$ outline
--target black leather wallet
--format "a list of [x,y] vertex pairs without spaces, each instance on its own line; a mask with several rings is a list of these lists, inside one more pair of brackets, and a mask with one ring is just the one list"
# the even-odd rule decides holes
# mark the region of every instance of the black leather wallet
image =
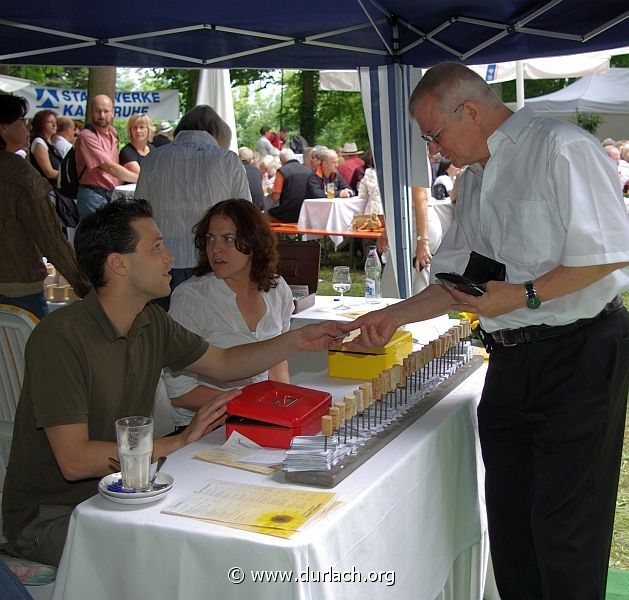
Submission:
[[488,281],[504,281],[506,276],[506,266],[502,263],[480,254],[472,250],[467,266],[464,271],[463,276],[472,281],[480,283],[485,283]]

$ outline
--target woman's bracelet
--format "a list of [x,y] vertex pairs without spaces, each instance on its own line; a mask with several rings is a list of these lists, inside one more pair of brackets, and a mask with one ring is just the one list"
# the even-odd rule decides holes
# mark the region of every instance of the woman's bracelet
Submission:
[[416,237],[417,241],[422,241],[427,242],[429,241],[428,237],[422,236],[421,235]]

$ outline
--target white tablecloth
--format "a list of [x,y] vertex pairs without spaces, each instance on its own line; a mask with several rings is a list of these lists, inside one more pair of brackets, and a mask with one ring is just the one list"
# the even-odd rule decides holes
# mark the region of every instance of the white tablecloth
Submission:
[[[485,372],[483,367],[334,489],[345,504],[312,527],[286,540],[160,513],[163,507],[183,499],[212,479],[278,486],[286,485],[280,473],[270,478],[192,459],[196,451],[224,442],[223,428],[170,456],[164,470],[173,475],[176,483],[170,495],[154,504],[137,506],[117,505],[97,495],[78,506],[73,515],[53,595],[54,600],[99,600],[143,598],[158,600],[216,598],[270,600],[346,600],[361,599],[430,600],[445,598],[480,600],[487,558],[483,505],[477,481],[481,471],[476,432],[475,411]],[[323,573],[395,571],[395,583],[356,583],[351,574],[349,583],[323,583],[253,583],[250,570],[291,570],[296,574],[308,570]],[[329,390],[337,400],[357,383],[309,374],[295,382]],[[240,585],[231,584],[226,575],[231,567],[243,568],[246,580]]]
[[[343,231],[349,229],[354,216],[364,212],[366,199],[358,197],[328,199],[324,198],[305,199],[302,205],[298,221],[298,227],[303,228],[324,229],[330,231]],[[329,236],[336,249],[342,242],[342,236]],[[305,240],[309,236],[303,236]]]

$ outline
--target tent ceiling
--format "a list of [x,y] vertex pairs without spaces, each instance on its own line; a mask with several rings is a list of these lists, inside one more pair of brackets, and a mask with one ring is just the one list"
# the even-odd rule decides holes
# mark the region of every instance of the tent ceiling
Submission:
[[111,65],[137,67],[313,68],[317,69],[383,65],[398,62],[423,67],[445,60],[462,60],[468,63],[496,62],[535,56],[550,56],[623,46],[629,38],[629,15],[626,0],[536,0],[443,0],[439,2],[412,0],[319,0],[315,2],[268,0],[233,0],[229,2],[201,2],[197,0],[157,0],[111,1],[103,5],[92,3],[78,5],[76,0],[33,0],[4,5],[0,17],[0,64],[27,64],[81,66]]

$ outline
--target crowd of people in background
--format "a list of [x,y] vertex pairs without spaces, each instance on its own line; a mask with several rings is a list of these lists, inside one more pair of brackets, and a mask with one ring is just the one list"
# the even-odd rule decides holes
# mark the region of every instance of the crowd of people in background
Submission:
[[[59,194],[58,181],[60,164],[70,149],[74,148],[79,184],[76,196],[77,221],[110,201],[114,188],[120,184],[137,182],[140,195],[150,194],[155,204],[153,208],[161,219],[161,197],[169,197],[171,206],[177,206],[186,186],[201,186],[191,197],[197,196],[202,187],[212,190],[228,179],[202,176],[200,171],[191,175],[187,152],[200,148],[183,140],[192,135],[191,130],[210,136],[201,145],[208,157],[220,151],[223,163],[230,154],[224,135],[198,122],[185,133],[180,123],[176,130],[167,120],[156,125],[147,114],[134,115],[126,123],[127,143],[121,148],[117,133],[112,125],[113,107],[110,97],[99,95],[92,100],[90,126],[58,115],[47,109],[37,113],[32,120],[29,143],[18,149],[51,185],[56,204],[69,202]],[[278,132],[263,124],[255,149],[243,145],[238,151],[240,165],[231,157],[229,171],[232,182],[237,182],[227,197],[243,197],[249,200],[272,221],[292,223],[297,222],[305,198],[332,197],[341,199],[356,196],[367,199],[365,213],[383,216],[384,212],[373,155],[349,141],[338,147],[311,145],[299,134],[291,135],[288,127],[280,127]],[[432,207],[434,201],[456,203],[458,169],[447,158],[430,154],[432,181],[430,188],[412,190],[413,214],[417,239],[414,263],[418,279],[414,288],[416,292],[427,285],[430,261],[449,226],[453,214],[441,209],[438,219]],[[608,139],[602,141],[606,152],[616,165],[621,185],[629,193],[629,141]],[[195,258],[191,243],[185,248],[169,234],[168,239],[176,254],[174,288],[179,280],[180,269],[185,279],[190,276]],[[164,219],[166,231],[180,224],[177,240],[187,234],[198,213],[184,218],[184,212],[171,208]],[[382,253],[389,248],[386,233],[377,242]],[[61,222],[63,232],[70,236],[76,223]],[[152,176],[141,177],[142,165],[149,165]],[[58,210],[58,219],[64,220],[63,211]],[[150,158],[156,149],[160,149],[154,160]],[[215,148],[211,151],[204,146],[205,142]],[[161,149],[173,142],[172,149]],[[224,122],[223,134],[229,129]]]

